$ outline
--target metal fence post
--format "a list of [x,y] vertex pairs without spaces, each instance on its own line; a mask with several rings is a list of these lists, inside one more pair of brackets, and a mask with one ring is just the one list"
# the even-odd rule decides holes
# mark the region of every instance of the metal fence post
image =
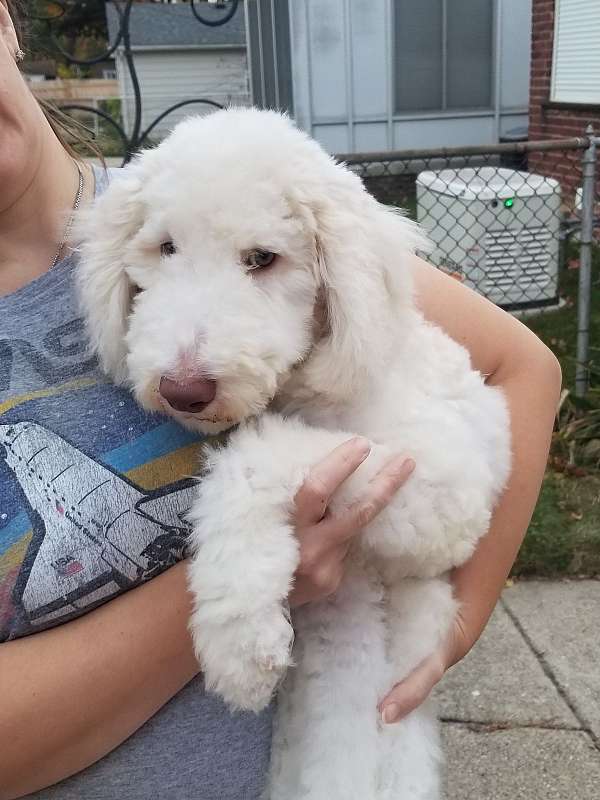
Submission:
[[589,144],[583,155],[582,162],[582,197],[578,302],[578,315],[575,393],[577,397],[584,397],[588,389],[589,380],[588,367],[589,329],[591,294],[591,268],[593,233],[595,189],[596,169],[596,141],[593,127],[590,123],[586,129]]

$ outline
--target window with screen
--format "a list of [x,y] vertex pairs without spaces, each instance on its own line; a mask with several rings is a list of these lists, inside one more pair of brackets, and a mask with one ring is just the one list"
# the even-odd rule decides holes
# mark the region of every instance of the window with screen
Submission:
[[485,108],[491,107],[492,96],[493,24],[493,0],[412,0],[394,0],[394,20],[395,56],[394,60],[395,110],[399,113]]
[[555,102],[600,105],[600,10],[597,0],[557,0],[555,7],[555,22],[551,92],[551,100]]

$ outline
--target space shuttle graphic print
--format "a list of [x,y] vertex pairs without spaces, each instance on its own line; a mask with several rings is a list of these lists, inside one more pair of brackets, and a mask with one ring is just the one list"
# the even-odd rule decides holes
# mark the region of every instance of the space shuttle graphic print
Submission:
[[14,597],[26,624],[32,632],[80,614],[110,597],[152,576],[182,557],[189,529],[184,516],[192,501],[195,486],[188,481],[147,493],[109,468],[97,462],[56,434],[33,422],[0,425],[0,458],[4,458],[22,490],[33,533],[29,546],[28,569],[22,570],[14,589]]

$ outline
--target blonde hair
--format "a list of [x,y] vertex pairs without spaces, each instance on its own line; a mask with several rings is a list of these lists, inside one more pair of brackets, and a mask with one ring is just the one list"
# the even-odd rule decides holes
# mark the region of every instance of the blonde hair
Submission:
[[[35,98],[53,132],[66,152],[74,159],[80,161],[83,156],[74,148],[73,143],[77,143],[89,151],[104,163],[104,156],[97,146],[90,137],[88,129],[64,112],[53,103],[48,101]],[[22,0],[4,0],[15,29],[19,48],[23,49],[27,35],[26,24],[26,16]]]

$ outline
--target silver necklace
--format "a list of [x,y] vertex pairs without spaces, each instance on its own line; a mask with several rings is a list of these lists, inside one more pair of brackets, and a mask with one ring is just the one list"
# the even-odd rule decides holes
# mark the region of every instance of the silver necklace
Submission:
[[62,239],[59,245],[54,258],[48,270],[54,269],[59,259],[61,253],[69,237],[74,218],[79,206],[83,192],[84,186],[84,175],[78,162],[74,160],[74,162],[78,171],[79,178],[78,187],[73,204],[70,216],[64,231]]

